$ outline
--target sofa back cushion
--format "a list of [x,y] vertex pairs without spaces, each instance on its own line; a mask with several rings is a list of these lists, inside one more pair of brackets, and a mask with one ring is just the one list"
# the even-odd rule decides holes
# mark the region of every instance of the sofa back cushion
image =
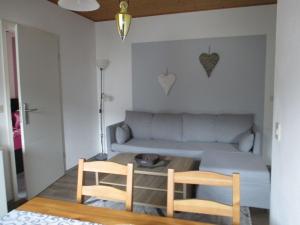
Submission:
[[225,114],[217,116],[216,123],[216,138],[217,142],[228,143],[238,143],[240,137],[246,132],[250,130],[253,126],[254,118],[252,114],[238,115]]
[[129,127],[133,138],[142,139],[152,139],[176,141],[186,141],[209,142],[231,143],[236,144],[238,143],[241,136],[252,129],[254,122],[254,116],[251,114],[238,115],[234,114],[224,114],[220,115],[206,114],[174,114],[160,113],[154,114],[146,112],[128,111],[127,110],[125,122]]
[[182,115],[180,114],[171,114],[157,113],[159,114],[154,114],[152,122],[152,138],[154,139],[167,140],[178,141],[182,141]]
[[144,139],[151,139],[151,127],[153,115],[152,113],[142,112],[130,111],[126,111],[126,115],[125,122],[129,127],[133,138]]
[[189,141],[210,142],[216,142],[216,130],[215,125],[217,116],[215,115],[201,114],[183,114],[183,141]]

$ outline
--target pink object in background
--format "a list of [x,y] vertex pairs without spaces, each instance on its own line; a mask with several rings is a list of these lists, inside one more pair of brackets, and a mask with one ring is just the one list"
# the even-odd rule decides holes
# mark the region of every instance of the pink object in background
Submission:
[[17,110],[16,112],[13,112],[13,129],[15,130],[16,129],[20,129],[20,114]]
[[13,112],[13,125],[14,141],[14,149],[17,150],[21,149],[22,147],[21,128],[20,130],[20,116],[19,112]]
[[22,142],[21,135],[21,131],[19,128],[18,130],[14,130],[14,148],[15,152],[17,150],[21,150],[22,148]]

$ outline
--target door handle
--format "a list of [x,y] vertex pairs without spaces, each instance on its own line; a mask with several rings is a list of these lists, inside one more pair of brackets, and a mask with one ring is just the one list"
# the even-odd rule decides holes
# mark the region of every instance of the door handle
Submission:
[[33,109],[28,108],[28,104],[26,103],[23,104],[23,110],[25,119],[25,123],[27,126],[30,122],[29,116],[29,112],[35,112],[39,110],[36,108],[31,108]]

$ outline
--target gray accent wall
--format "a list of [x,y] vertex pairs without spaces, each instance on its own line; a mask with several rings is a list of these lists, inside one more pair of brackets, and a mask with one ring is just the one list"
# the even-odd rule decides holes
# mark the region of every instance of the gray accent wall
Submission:
[[[133,110],[156,112],[179,112],[202,113],[254,113],[257,125],[261,130],[263,125],[264,101],[265,73],[266,43],[266,36],[262,35],[256,36],[249,36],[199,39],[141,43],[136,43],[132,44],[133,99]],[[199,54],[209,51],[209,46],[212,52],[219,53],[220,59],[210,78],[208,78],[205,71],[199,61]],[[171,73],[177,74],[177,81],[167,97],[158,82],[158,76],[167,70]]]

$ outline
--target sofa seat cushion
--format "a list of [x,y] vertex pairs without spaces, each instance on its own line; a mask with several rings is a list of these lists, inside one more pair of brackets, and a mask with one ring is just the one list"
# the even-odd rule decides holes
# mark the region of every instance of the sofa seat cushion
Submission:
[[255,155],[251,153],[237,152],[226,153],[222,152],[205,152],[202,156],[201,163],[198,170],[217,172],[224,174],[228,174],[229,175],[235,172],[240,173],[241,183],[255,184],[260,185],[258,184],[270,183],[270,174],[261,156]]
[[205,151],[214,151],[218,152],[222,151],[227,152],[234,152],[238,151],[236,145],[219,143],[211,143],[189,142],[183,142],[160,140],[154,140],[136,139],[132,139],[127,142],[123,144],[118,144],[116,143],[112,144],[112,151],[123,152],[146,153],[155,153],[163,155],[171,155],[180,156],[201,158],[202,153]]

